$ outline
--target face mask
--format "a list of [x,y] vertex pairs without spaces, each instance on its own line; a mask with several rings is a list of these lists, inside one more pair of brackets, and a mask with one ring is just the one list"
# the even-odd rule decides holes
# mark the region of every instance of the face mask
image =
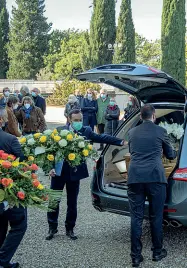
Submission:
[[37,96],[35,92],[32,92],[32,96],[35,97]]
[[105,94],[101,94],[101,98],[105,99],[106,97],[106,95]]
[[17,93],[13,93],[15,94],[13,95],[17,97],[19,95]]
[[87,94],[88,98],[92,98],[92,94],[89,93]]
[[18,104],[16,104],[13,106],[13,110],[17,110],[18,106]]
[[83,124],[82,120],[81,122],[72,122],[72,126],[74,130],[79,131],[81,128],[82,130]]
[[110,103],[110,106],[115,106],[115,102],[114,101],[110,101],[109,105]]
[[5,97],[9,97],[10,93],[9,91],[5,91],[4,93]]
[[31,105],[27,103],[27,104],[24,105],[26,109],[29,109]]
[[128,102],[131,107],[132,105],[132,101],[130,101]]

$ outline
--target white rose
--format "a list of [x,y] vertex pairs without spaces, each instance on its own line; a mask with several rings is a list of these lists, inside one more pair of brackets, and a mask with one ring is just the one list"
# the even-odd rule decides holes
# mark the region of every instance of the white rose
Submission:
[[36,147],[35,149],[35,153],[33,154],[37,155],[45,153],[45,151],[46,151],[44,147]]
[[35,144],[35,140],[32,138],[31,138],[27,141],[28,145],[34,145]]
[[84,148],[85,147],[85,143],[82,141],[81,140],[78,144],[79,149],[80,148]]
[[68,143],[65,139],[63,139],[58,142],[60,147],[63,148],[61,147],[66,147]]
[[49,129],[48,129],[44,131],[43,134],[49,136],[51,135],[53,131]]
[[61,130],[60,135],[60,136],[65,137],[69,134],[69,131],[67,130]]

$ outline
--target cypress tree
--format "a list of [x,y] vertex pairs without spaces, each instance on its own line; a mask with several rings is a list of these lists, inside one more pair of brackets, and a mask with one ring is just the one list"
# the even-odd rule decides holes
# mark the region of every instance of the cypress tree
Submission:
[[111,63],[112,61],[113,56],[112,51],[108,49],[108,45],[113,45],[115,41],[116,32],[115,17],[115,1],[113,0],[94,0],[93,3],[93,12],[90,27],[90,40],[91,56],[91,60],[92,66],[96,66]]
[[114,60],[113,58],[114,63],[125,63],[123,62],[134,63],[135,61],[135,32],[133,20],[132,15],[131,4],[131,0],[122,0],[119,17],[116,38],[116,43],[114,55]]
[[8,48],[8,53],[10,66],[9,68],[8,77],[12,79],[35,79],[37,74],[39,70],[43,68],[44,64],[43,59],[44,54],[48,52],[49,36],[49,32],[51,28],[51,24],[47,24],[47,19],[44,15],[45,9],[45,0],[16,0],[17,7],[13,7],[12,16],[10,27],[10,36],[9,34],[10,42]]
[[9,26],[9,15],[6,6],[6,0],[1,0],[0,3],[0,79],[2,79],[6,78],[6,73],[8,69],[8,64],[7,47],[8,40]]
[[166,72],[172,76],[183,84],[185,84],[185,39],[186,28],[185,11],[185,0],[164,0],[163,4],[162,23],[162,37],[161,41],[162,53],[162,60],[161,64],[162,66],[162,70]]

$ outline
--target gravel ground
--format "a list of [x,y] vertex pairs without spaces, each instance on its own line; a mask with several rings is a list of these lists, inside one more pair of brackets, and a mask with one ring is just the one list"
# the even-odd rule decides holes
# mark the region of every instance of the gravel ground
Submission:
[[[90,179],[86,179],[81,182],[81,186],[78,204],[78,215],[76,231],[79,239],[75,241],[69,240],[65,235],[64,223],[66,207],[66,198],[64,192],[61,204],[61,211],[59,219],[59,232],[52,241],[46,241],[45,237],[48,231],[48,227],[45,212],[33,209],[29,209],[28,222],[28,229],[22,243],[16,253],[14,260],[20,262],[23,268],[89,268],[127,268],[131,267],[131,260],[129,255],[130,251],[130,218],[118,215],[106,213],[101,213],[97,211],[92,207],[90,193]],[[170,227],[164,229],[164,243],[165,247],[168,251],[168,257],[160,263],[153,263],[151,260],[151,243],[149,225],[145,222],[143,228],[143,256],[146,258],[141,267],[146,268],[177,268],[187,268],[187,255],[186,251],[187,243],[186,228],[175,229]],[[42,175],[41,178],[44,183],[49,183],[49,179]],[[89,162],[89,170],[92,171],[92,164]]]

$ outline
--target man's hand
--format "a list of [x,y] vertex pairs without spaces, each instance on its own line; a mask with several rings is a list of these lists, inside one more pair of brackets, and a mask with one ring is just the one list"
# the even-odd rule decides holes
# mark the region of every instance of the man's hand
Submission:
[[5,201],[3,202],[4,206],[4,211],[8,210],[9,209],[9,205],[7,201]]
[[123,146],[128,145],[128,142],[124,140],[123,140],[121,144]]
[[55,177],[56,175],[55,169],[52,169],[49,173],[49,174],[51,177]]

